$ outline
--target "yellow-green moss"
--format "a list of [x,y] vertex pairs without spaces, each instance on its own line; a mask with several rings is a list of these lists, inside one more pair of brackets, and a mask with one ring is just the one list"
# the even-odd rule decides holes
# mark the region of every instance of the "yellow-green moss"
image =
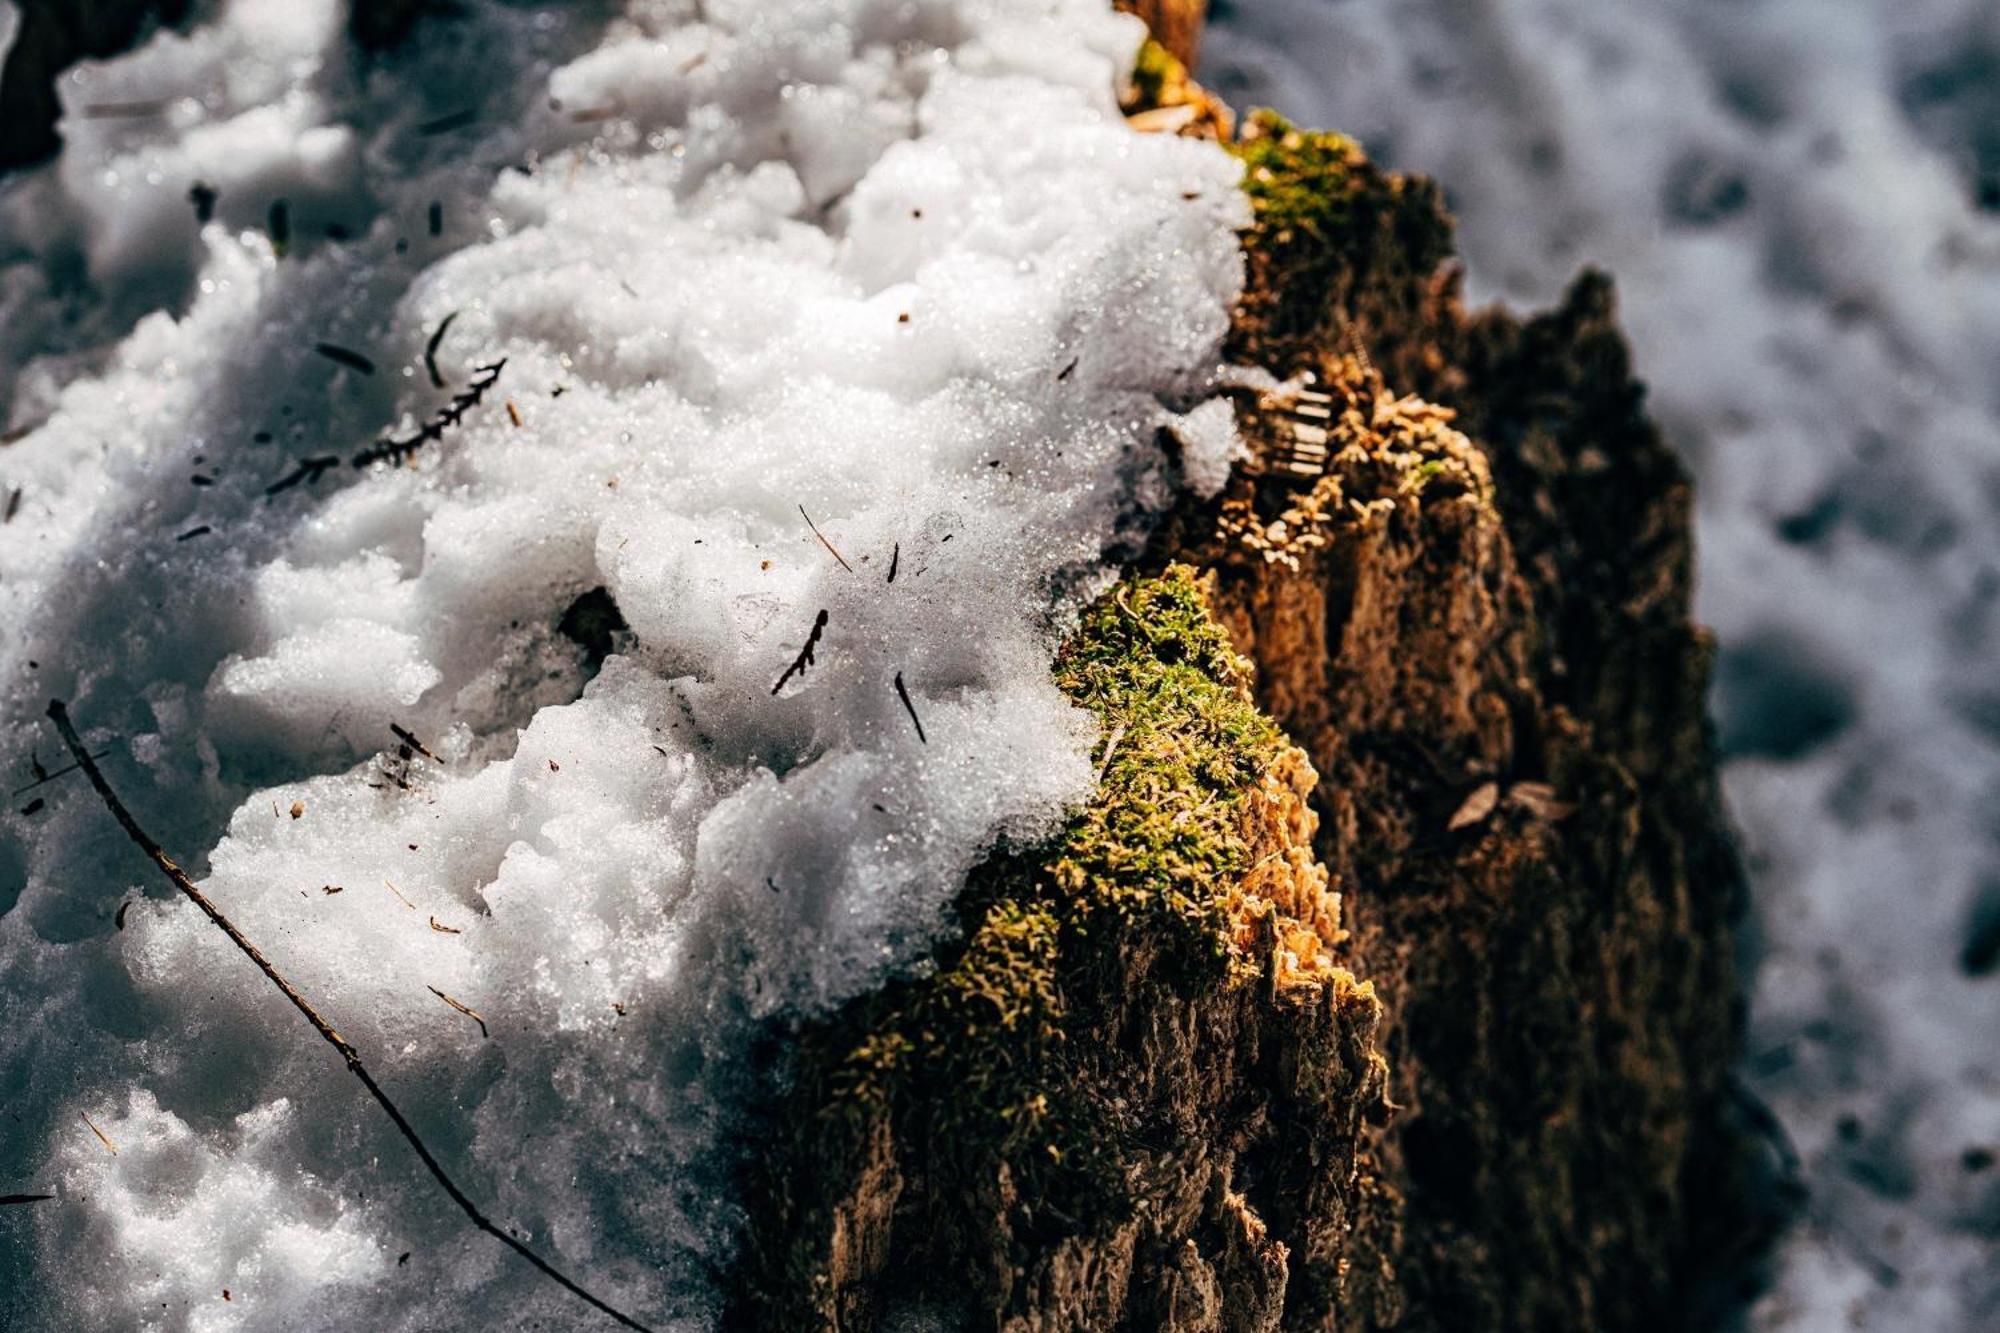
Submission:
[[1138,51],[1130,78],[1130,87],[1125,101],[1128,109],[1158,106],[1162,104],[1167,91],[1185,80],[1186,72],[1182,63],[1157,41],[1148,36]]
[[1212,616],[1194,571],[1177,565],[1161,575],[1123,582],[1089,610],[1054,666],[1057,684],[1100,718],[1103,773],[1098,790],[1050,848],[1003,859],[968,890],[964,911],[974,922],[961,949],[928,978],[889,990],[862,1019],[867,1033],[852,1045],[834,1077],[834,1092],[851,1113],[885,1103],[931,1120],[917,1129],[935,1142],[992,1146],[1061,1163],[1089,1152],[1099,1111],[1076,1098],[1060,1072],[1069,986],[1085,973],[1111,966],[1121,942],[1142,931],[1180,985],[1193,989],[1228,984],[1231,973],[1228,896],[1249,866],[1239,810],[1285,741],[1274,724],[1257,711],[1245,688],[1245,666]]
[[1233,150],[1245,164],[1243,188],[1252,204],[1254,224],[1242,237],[1250,272],[1235,334],[1240,350],[1269,359],[1281,357],[1284,343],[1301,341],[1340,347],[1345,331],[1326,327],[1335,310],[1359,311],[1373,303],[1370,286],[1401,291],[1434,271],[1451,254],[1451,225],[1435,186],[1425,179],[1384,171],[1373,163],[1354,140],[1340,133],[1302,130],[1270,110],[1256,110],[1247,118]]

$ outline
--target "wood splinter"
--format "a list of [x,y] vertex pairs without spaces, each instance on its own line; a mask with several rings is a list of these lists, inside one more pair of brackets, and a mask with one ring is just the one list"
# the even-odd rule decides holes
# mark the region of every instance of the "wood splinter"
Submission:
[[64,701],[52,699],[47,712],[72,755],[111,814],[129,837],[187,899],[194,903],[266,977],[340,1056],[441,1188],[476,1227],[508,1247],[548,1279],[625,1328],[651,1333],[651,1329],[583,1288],[489,1218],[459,1188],[398,1107],[374,1080],[354,1047],[341,1036],[139,825],[110,787],[73,727]]

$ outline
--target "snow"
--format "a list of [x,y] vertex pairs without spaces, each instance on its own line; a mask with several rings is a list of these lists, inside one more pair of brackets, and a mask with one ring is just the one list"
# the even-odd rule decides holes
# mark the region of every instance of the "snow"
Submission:
[[[592,7],[468,4],[392,58],[357,57],[332,0],[232,0],[189,31],[65,76],[65,151],[52,167],[0,184],[0,419],[26,436],[0,450],[0,486],[23,497],[0,537],[0,752],[57,769],[45,701],[66,697],[117,788],[239,926],[354,1044],[475,1198],[594,1290],[664,1328],[710,1328],[738,1220],[731,1172],[759,1034],[827,1009],[923,959],[969,869],[997,844],[1045,835],[1090,788],[1092,724],[1049,680],[1062,627],[1184,484],[1212,493],[1237,447],[1216,360],[1241,275],[1237,166],[1215,146],[1127,131],[1113,97],[1141,31],[1101,0],[771,0]],[[60,1204],[11,1211],[0,1282],[30,1329],[599,1328],[598,1318],[468,1227],[297,1014],[138,858],[74,774],[21,793],[0,816],[1,1183],[54,1189]],[[408,466],[348,464],[378,438],[409,436],[482,378],[492,386]],[[625,621],[600,667],[556,627],[579,597],[603,587]],[[84,107],[144,103],[155,113],[91,117]]]
[[1755,971],[1745,1080],[1776,1112],[1803,1160],[1809,1207],[1779,1251],[1775,1284],[1747,1314],[1756,1329],[1976,1329],[2000,1319],[2000,1173],[1988,1164],[2000,1133],[2000,977],[1973,974],[1973,932],[2000,911],[2000,851],[1990,800],[2000,783],[1994,686],[2000,558],[1994,443],[2000,428],[2000,10],[1984,0],[1746,0],[1728,5],[1634,0],[1240,0],[1218,8],[1200,74],[1225,97],[1356,134],[1381,160],[1440,179],[1457,213],[1474,296],[1545,306],[1584,262],[1612,271],[1653,409],[1698,473],[1699,612],[1721,636],[1715,708],[1728,758],[1724,780],[1756,884]]

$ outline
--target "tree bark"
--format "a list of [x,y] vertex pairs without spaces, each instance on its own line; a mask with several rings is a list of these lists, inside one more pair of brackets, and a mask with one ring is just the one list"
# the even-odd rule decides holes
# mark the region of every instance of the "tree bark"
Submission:
[[[917,1307],[992,1330],[1669,1329],[1696,1322],[1710,1277],[1742,1252],[1747,1151],[1730,1082],[1741,1026],[1731,936],[1745,894],[1721,809],[1704,699],[1711,645],[1691,618],[1688,478],[1643,412],[1606,278],[1585,273],[1558,309],[1528,320],[1464,311],[1437,189],[1375,168],[1352,142],[1260,116],[1238,144],[1256,216],[1231,359],[1313,381],[1303,392],[1245,396],[1240,414],[1256,455],[1215,502],[1184,505],[1113,602],[1138,605],[1148,651],[1202,657],[1179,644],[1200,632],[1152,621],[1162,586],[1201,589],[1200,610],[1249,662],[1213,676],[1285,733],[1197,795],[1258,810],[1246,860],[1211,858],[1202,898],[1225,967],[1208,974],[1158,913],[1102,911],[1119,878],[1063,878],[1070,842],[994,872],[1013,888],[967,896],[967,940],[941,954],[937,977],[895,987],[802,1034],[791,1089],[774,1113],[774,1146],[757,1171],[737,1316],[744,1327],[866,1329]],[[1035,1006],[1011,1008],[985,937],[1025,900],[1046,913]],[[964,1122],[965,1070],[1008,1067],[1001,1128]],[[870,1083],[868,1054],[915,1028],[925,1035],[918,1066]],[[1088,820],[1112,829],[1134,789],[1108,782]],[[1049,1169],[1082,1126],[1093,1157],[1079,1176]],[[1093,618],[1064,656],[1102,653]],[[1270,890],[1269,865],[1288,865],[1292,888]],[[952,988],[984,998],[956,1008],[937,999]]]

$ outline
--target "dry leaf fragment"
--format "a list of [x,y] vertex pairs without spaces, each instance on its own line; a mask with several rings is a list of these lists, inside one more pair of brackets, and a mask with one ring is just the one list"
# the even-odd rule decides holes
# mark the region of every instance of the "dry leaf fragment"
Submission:
[[440,923],[434,915],[429,918],[429,926],[434,932],[452,934],[456,935],[462,933],[460,929],[447,926]]
[[295,800],[291,805],[289,811],[290,818],[294,820],[300,819],[305,812],[305,804],[301,801]]
[[1148,109],[1127,117],[1128,126],[1140,133],[1176,133],[1194,123],[1200,114],[1200,108],[1191,102],[1178,105]]
[[1532,817],[1547,822],[1556,822],[1574,813],[1577,807],[1573,804],[1559,800],[1552,785],[1542,782],[1519,782],[1509,788],[1507,802],[1522,809]]
[[1498,803],[1500,791],[1497,782],[1487,781],[1474,790],[1461,805],[1448,822],[1448,831],[1455,832],[1479,823],[1490,815]]

